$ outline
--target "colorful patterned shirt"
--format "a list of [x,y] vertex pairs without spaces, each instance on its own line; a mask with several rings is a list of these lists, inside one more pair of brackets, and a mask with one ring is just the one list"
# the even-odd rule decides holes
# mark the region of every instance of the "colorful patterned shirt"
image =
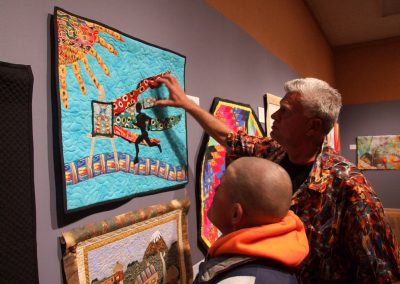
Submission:
[[[328,147],[324,147],[315,162],[307,179],[293,195],[291,208],[302,220],[305,226],[310,246],[310,254],[298,269],[297,275],[300,283],[390,283],[395,279],[400,279],[400,253],[398,244],[384,215],[383,205],[362,173],[350,162]],[[253,137],[239,132],[235,134],[230,134],[227,139],[227,165],[235,159],[244,156],[252,156],[264,158],[279,163],[286,154],[280,145],[274,140],[268,137],[263,138]]]

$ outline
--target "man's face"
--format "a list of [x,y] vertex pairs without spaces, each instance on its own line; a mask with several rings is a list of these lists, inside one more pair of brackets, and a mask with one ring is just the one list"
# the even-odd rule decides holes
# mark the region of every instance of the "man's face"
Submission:
[[271,116],[274,120],[272,127],[271,136],[275,140],[284,147],[293,145],[302,140],[306,138],[307,124],[310,118],[306,116],[303,108],[298,97],[302,96],[298,93],[287,93],[280,103],[280,108]]
[[232,231],[231,217],[230,215],[232,203],[231,198],[229,192],[229,188],[225,186],[224,180],[225,174],[221,179],[220,185],[216,188],[215,193],[212,204],[209,209],[207,214],[209,219],[224,235]]

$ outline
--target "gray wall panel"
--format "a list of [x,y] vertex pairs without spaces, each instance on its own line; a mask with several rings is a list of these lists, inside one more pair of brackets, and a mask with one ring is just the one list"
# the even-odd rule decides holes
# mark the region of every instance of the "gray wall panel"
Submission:
[[66,1],[44,0],[27,1],[19,0],[1,0],[0,5],[0,60],[8,62],[31,65],[35,77],[33,97],[34,167],[37,219],[38,260],[40,283],[61,283],[62,276],[60,263],[61,255],[58,238],[63,231],[143,207],[187,195],[191,197],[192,205],[189,215],[189,236],[192,249],[193,264],[204,258],[197,246],[195,199],[195,168],[198,151],[203,132],[199,125],[188,116],[188,153],[190,182],[185,189],[134,199],[117,209],[92,215],[62,228],[58,228],[56,215],[55,186],[53,167],[50,89],[50,61],[49,14],[53,13],[54,6],[58,6],[73,13],[101,22],[137,38],[180,53],[187,57],[186,72],[186,89],[188,94],[199,97],[202,106],[209,110],[213,98],[217,96],[250,104],[257,112],[257,106],[263,106],[262,97],[265,92],[283,96],[282,86],[285,81],[297,77],[296,73],[259,45],[249,36],[209,6],[203,1],[171,0],[121,0],[117,1],[93,0],[70,0]]
[[[356,144],[356,136],[387,135],[400,135],[400,101],[385,102],[370,104],[349,105],[343,107],[340,117],[340,134],[342,146],[342,154],[356,164],[356,150],[350,150],[348,145]],[[399,189],[400,179],[400,171],[388,170],[367,170],[363,172],[373,186],[378,195],[383,203],[384,207],[396,208],[400,208],[400,193]]]

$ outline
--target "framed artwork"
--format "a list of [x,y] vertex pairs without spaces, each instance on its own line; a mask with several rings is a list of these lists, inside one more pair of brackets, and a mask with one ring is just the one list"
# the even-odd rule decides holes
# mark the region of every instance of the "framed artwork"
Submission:
[[[197,162],[197,167],[196,171],[198,174],[196,191],[199,240],[200,247],[205,253],[214,241],[218,238],[220,234],[218,230],[210,221],[207,216],[208,209],[210,208],[215,192],[215,188],[219,185],[221,176],[225,170],[225,147],[221,145],[209,135],[205,134],[202,142],[200,151]],[[253,109],[248,105],[219,98],[215,98],[210,111],[214,116],[221,120],[232,129],[235,133],[240,129],[246,130],[248,134],[261,137],[266,135]]]
[[54,86],[55,90],[54,113],[56,156],[62,194],[64,214],[105,204],[110,202],[182,187],[188,182],[187,167],[186,113],[182,108],[154,107],[155,100],[168,97],[167,87],[159,85],[156,79],[171,71],[184,87],[185,57],[172,51],[152,45],[100,23],[71,13],[59,8],[54,9]]
[[400,135],[386,135],[382,136],[357,136],[357,168],[365,170],[377,169],[388,170],[400,170]]
[[266,136],[270,136],[272,124],[273,124],[273,120],[270,116],[277,111],[280,107],[280,100],[283,98],[268,93],[263,96],[264,100],[265,118],[265,122]]
[[139,283],[192,283],[193,274],[187,232],[187,214],[190,203],[188,198],[157,205],[120,215],[110,219],[62,233],[61,241],[64,247],[63,256],[63,263],[67,284]]
[[337,152],[340,153],[341,148],[339,130],[339,123],[335,123],[334,127],[331,130],[325,138],[324,145],[328,146],[332,148]]

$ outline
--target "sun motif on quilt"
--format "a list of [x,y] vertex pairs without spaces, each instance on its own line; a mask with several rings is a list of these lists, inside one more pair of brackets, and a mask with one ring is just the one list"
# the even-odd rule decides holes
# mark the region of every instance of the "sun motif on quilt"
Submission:
[[118,51],[98,33],[104,32],[112,36],[116,39],[122,42],[124,41],[122,36],[116,32],[91,22],[83,20],[58,10],[57,17],[58,48],[60,87],[60,96],[65,108],[68,108],[68,95],[66,78],[67,76],[67,66],[71,65],[74,74],[83,95],[86,95],[86,87],[82,77],[79,62],[82,62],[88,74],[96,88],[100,90],[100,84],[89,65],[87,56],[88,54],[94,57],[106,75],[110,77],[110,71],[100,55],[93,46],[98,43],[114,55],[118,55]]

